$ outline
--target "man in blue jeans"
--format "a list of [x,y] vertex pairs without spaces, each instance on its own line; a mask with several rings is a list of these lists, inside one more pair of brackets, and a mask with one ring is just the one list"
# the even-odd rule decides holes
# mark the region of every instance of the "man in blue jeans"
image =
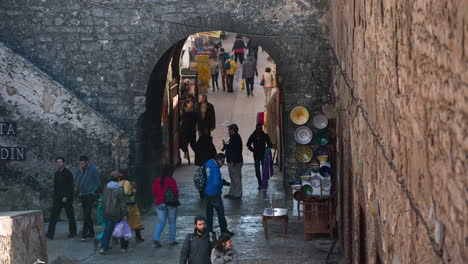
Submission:
[[210,160],[206,163],[207,173],[207,184],[205,189],[206,209],[206,215],[207,231],[213,232],[213,210],[215,209],[217,213],[221,234],[226,232],[232,235],[234,234],[227,229],[227,223],[225,217],[223,202],[221,197],[223,185],[230,185],[222,179],[220,169],[225,163],[225,155],[222,153],[218,153],[215,158]]
[[[122,221],[127,219],[128,214],[126,200],[123,193],[123,188],[118,182],[118,180],[121,175],[119,171],[112,171],[110,181],[106,186],[104,192],[103,205],[103,217],[105,221],[105,228],[101,243],[101,248],[99,252],[102,254],[104,254],[108,252],[110,240],[114,229],[118,222]],[[122,252],[128,252],[129,242],[122,237],[120,240]]]

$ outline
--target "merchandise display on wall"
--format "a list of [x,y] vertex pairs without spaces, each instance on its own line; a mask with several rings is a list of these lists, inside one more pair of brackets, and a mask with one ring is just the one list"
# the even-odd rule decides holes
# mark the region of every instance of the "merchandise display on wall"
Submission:
[[309,111],[303,106],[296,106],[290,113],[291,122],[298,126],[295,131],[296,151],[296,158],[299,164],[303,164],[304,169],[297,172],[296,180],[291,184],[294,201],[293,214],[300,218],[302,211],[304,224],[304,239],[308,234],[323,233],[329,233],[332,238],[333,194],[333,175],[331,155],[335,154],[335,150],[331,142],[333,131],[330,131],[330,122],[326,115],[322,113],[314,113],[312,118],[309,123]]

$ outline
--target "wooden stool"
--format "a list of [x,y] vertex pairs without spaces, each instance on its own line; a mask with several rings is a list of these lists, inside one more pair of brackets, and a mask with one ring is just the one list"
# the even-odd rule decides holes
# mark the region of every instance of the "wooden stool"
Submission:
[[284,233],[286,237],[288,233],[288,209],[280,208],[273,208],[275,209],[270,208],[266,208],[264,211],[263,216],[263,224],[265,236],[265,239],[268,239],[268,220],[283,220],[284,222]]

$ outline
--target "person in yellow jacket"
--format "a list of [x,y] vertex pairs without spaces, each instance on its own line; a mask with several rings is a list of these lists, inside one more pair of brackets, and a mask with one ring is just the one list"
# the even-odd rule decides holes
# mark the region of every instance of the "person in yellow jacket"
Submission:
[[237,63],[233,60],[231,56],[225,61],[224,68],[228,76],[229,83],[228,84],[228,88],[227,92],[232,93],[233,91],[233,87],[234,75],[236,71],[237,67]]
[[136,190],[134,185],[128,179],[128,169],[123,169],[118,171],[123,175],[119,179],[118,183],[123,187],[124,195],[127,199],[128,216],[127,221],[131,229],[135,231],[135,238],[137,242],[142,242],[145,240],[141,236],[141,232],[144,228],[141,218],[140,212],[137,204],[135,200],[135,196]]

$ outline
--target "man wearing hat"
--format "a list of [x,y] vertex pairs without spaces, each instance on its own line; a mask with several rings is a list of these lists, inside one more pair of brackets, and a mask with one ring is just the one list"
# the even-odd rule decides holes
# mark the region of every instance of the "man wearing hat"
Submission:
[[241,199],[242,195],[242,178],[241,171],[243,164],[243,158],[242,153],[243,145],[241,137],[238,132],[239,130],[237,124],[232,124],[228,126],[229,137],[230,137],[227,143],[223,140],[223,146],[222,151],[225,151],[228,167],[229,175],[231,179],[231,186],[228,194],[223,197],[231,199]]

